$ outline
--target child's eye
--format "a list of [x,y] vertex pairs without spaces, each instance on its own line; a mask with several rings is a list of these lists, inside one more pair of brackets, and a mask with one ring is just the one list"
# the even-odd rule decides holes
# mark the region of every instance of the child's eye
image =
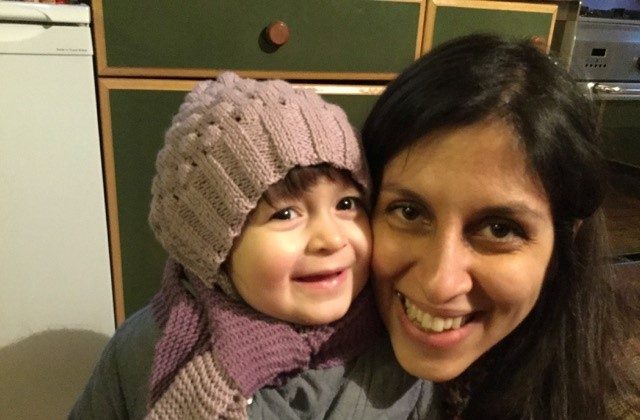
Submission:
[[336,206],[336,209],[340,211],[345,211],[354,210],[361,206],[360,205],[361,200],[357,197],[345,197],[341,199],[340,199]]
[[276,211],[270,218],[270,220],[291,220],[301,216],[300,215],[295,209],[291,208],[287,208]]

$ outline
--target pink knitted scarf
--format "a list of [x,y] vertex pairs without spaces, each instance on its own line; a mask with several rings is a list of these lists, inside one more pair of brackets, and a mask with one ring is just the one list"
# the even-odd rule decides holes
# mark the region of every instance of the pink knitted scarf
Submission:
[[166,265],[161,289],[152,302],[152,311],[161,331],[161,336],[156,345],[150,383],[149,407],[153,406],[169,387],[182,367],[195,357],[209,351],[213,352],[225,371],[246,399],[256,391],[266,386],[279,385],[287,378],[309,368],[323,368],[341,364],[368,349],[383,335],[384,329],[377,313],[370,287],[362,291],[343,318],[330,324],[314,327],[299,327],[264,315],[256,311],[243,302],[234,300],[216,289],[209,289],[196,279],[188,282],[182,266],[170,258]]

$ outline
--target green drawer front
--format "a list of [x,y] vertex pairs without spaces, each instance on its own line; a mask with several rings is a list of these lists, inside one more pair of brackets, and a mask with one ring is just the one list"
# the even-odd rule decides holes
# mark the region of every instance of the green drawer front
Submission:
[[[103,11],[108,67],[175,68],[334,72],[398,72],[415,59],[419,31],[420,3],[362,0],[285,0],[269,1],[243,0],[219,0],[159,1],[103,0]],[[264,46],[261,33],[268,24],[276,20],[284,21],[290,29],[289,43],[274,51]]]
[[433,47],[450,39],[476,32],[496,34],[509,39],[522,39],[537,36],[548,38],[553,21],[553,14],[547,13],[501,10],[492,10],[456,7],[441,7],[437,9],[433,39]]
[[607,157],[613,160],[634,166],[640,167],[640,101],[608,101],[600,104],[604,109],[602,121],[602,131],[606,139],[605,150]]
[[[149,299],[158,289],[166,257],[166,254],[155,238],[147,222],[150,198],[150,187],[155,170],[154,165],[157,152],[162,147],[164,134],[184,97],[187,92],[136,90],[120,90],[113,89],[109,93],[116,178],[116,183],[125,312],[127,317],[148,303]],[[343,107],[356,127],[360,127],[376,99],[377,95],[324,95],[328,100]]]

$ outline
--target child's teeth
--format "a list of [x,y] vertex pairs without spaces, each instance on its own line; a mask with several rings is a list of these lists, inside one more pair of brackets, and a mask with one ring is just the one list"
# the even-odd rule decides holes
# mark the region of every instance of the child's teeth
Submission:
[[422,311],[405,297],[404,300],[405,311],[410,320],[412,320],[415,325],[424,330],[427,330],[435,332],[440,332],[447,330],[457,329],[461,327],[465,317],[445,318],[434,316]]

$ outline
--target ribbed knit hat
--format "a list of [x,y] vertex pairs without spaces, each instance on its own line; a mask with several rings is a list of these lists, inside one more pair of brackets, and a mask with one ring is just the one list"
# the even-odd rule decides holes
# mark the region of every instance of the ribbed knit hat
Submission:
[[366,190],[369,184],[367,170],[359,140],[341,108],[326,102],[312,90],[295,88],[282,80],[259,81],[239,78],[235,73],[225,72],[216,79],[199,83],[186,97],[165,136],[165,142],[156,159],[156,174],[153,181],[149,221],[155,235],[168,253],[209,287],[218,284],[228,295],[237,296],[233,285],[220,267],[227,257],[234,240],[240,233],[247,217],[268,187],[284,178],[293,167],[327,163],[337,168],[350,171],[354,179]]

